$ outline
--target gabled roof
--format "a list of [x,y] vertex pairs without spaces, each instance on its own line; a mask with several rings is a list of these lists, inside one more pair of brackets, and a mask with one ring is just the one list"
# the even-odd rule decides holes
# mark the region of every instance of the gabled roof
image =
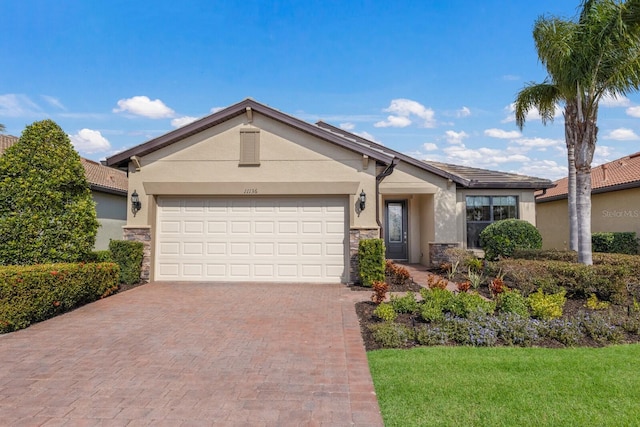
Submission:
[[272,119],[288,125],[301,131],[338,145],[350,150],[361,153],[386,164],[390,163],[392,158],[385,154],[328,132],[324,131],[318,127],[255,101],[251,99],[246,99],[238,103],[149,141],[106,159],[106,165],[120,167],[126,166],[132,156],[143,156],[153,152],[233,118],[248,113],[257,112]]
[[543,189],[553,186],[550,180],[513,174],[464,167],[433,162],[427,162],[419,160],[321,121],[314,125],[296,118],[250,99],[246,99],[238,103],[142,144],[108,158],[105,163],[110,166],[125,167],[132,156],[144,156],[192,135],[196,134],[232,118],[255,111],[272,119],[296,128],[296,129],[360,154],[365,155],[387,166],[395,159],[402,161],[439,176],[451,180],[460,186],[471,188],[504,188]]
[[[105,166],[99,163],[81,157],[81,162],[85,170],[85,174],[92,190],[116,194],[126,195],[128,190],[128,179],[126,173],[117,169]],[[0,155],[2,155],[6,149],[18,142],[19,138],[9,135],[0,135]]]
[[[606,163],[591,169],[591,174],[592,194],[595,194],[632,188],[640,187],[640,152],[638,152],[610,162]],[[546,202],[563,199],[567,198],[568,190],[568,178],[563,178],[555,182],[556,187],[540,193],[536,195],[536,202]]]

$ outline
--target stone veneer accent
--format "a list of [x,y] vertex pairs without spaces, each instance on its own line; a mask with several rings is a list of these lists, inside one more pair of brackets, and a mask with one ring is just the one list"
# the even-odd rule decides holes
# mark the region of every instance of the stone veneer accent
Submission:
[[149,281],[150,276],[151,258],[151,226],[143,227],[123,226],[123,240],[138,241],[143,243],[143,256],[140,279],[143,281]]
[[359,270],[358,252],[359,246],[359,241],[365,239],[380,238],[379,228],[368,229],[370,228],[355,228],[349,230],[350,243],[349,248],[349,281],[352,283],[360,283]]
[[429,242],[429,255],[430,263],[432,267],[439,267],[443,263],[448,262],[448,259],[445,253],[446,249],[456,248],[460,248],[462,244],[458,242],[452,243],[435,243]]

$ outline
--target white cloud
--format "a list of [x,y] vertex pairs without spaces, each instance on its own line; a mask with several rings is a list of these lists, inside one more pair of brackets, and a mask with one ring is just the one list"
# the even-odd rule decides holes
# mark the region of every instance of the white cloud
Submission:
[[198,117],[186,116],[182,116],[184,117],[179,117],[171,120],[171,125],[174,127],[178,128],[186,125],[195,121],[199,119]]
[[353,130],[355,128],[355,124],[354,124],[350,122],[346,122],[344,123],[340,123],[339,126],[341,129],[349,131]]
[[640,118],[640,106],[633,106],[635,107],[630,107],[626,109],[626,114],[632,117]]
[[456,132],[452,130],[449,130],[445,132],[445,138],[448,143],[451,144],[461,145],[463,143],[463,139],[468,138],[469,136],[466,132],[462,131],[460,132]]
[[361,131],[363,132],[354,132],[354,134],[370,141],[377,142],[375,143],[382,144],[382,142],[378,141],[373,135],[365,131]]
[[210,113],[215,113],[224,109],[226,107],[213,107],[210,109]]
[[521,146],[533,149],[536,148],[540,149],[550,147],[563,147],[566,145],[564,140],[545,138],[520,138],[513,141],[515,143]]
[[126,99],[122,99],[117,102],[118,107],[111,110],[115,113],[124,112],[128,112],[137,115],[153,119],[170,118],[175,117],[175,112],[167,106],[159,99],[151,100],[146,96],[136,96]]
[[469,108],[465,106],[464,105],[461,109],[456,111],[456,117],[462,118],[463,117],[467,117],[471,115],[471,112]]
[[434,143],[424,143],[423,145],[423,149],[426,151],[434,151],[438,149],[438,146]]
[[611,95],[613,94],[607,93],[600,100],[600,105],[607,107],[630,107],[631,101],[626,97],[622,95],[616,96]]
[[611,131],[607,134],[603,136],[604,139],[608,139],[622,141],[632,141],[640,139],[640,138],[633,130],[625,128],[620,128]]
[[376,127],[405,127],[412,123],[410,117],[414,116],[422,120],[422,127],[431,128],[436,126],[435,113],[432,109],[426,107],[415,101],[401,98],[392,100],[389,107],[383,111],[394,114],[387,118],[387,121],[381,121],[375,124]]
[[458,162],[464,165],[476,167],[487,167],[505,163],[513,162],[524,163],[530,160],[528,157],[521,154],[507,154],[504,150],[488,148],[484,147],[476,149],[472,149],[462,145],[456,145],[445,148],[444,151],[454,163]]
[[11,117],[30,117],[42,115],[42,109],[28,97],[22,94],[5,94],[0,96],[0,116]]
[[553,180],[556,180],[567,176],[567,165],[560,165],[556,162],[552,160],[534,160],[525,163],[514,173],[516,173]]
[[502,139],[514,139],[520,137],[521,133],[517,131],[508,131],[500,129],[494,128],[486,129],[484,132],[485,135],[490,137]]
[[42,98],[48,103],[52,106],[61,110],[67,111],[65,107],[57,98],[45,95],[41,95]]
[[77,133],[69,136],[74,147],[80,152],[89,154],[105,152],[111,149],[111,145],[107,139],[103,137],[99,131],[84,128]]
[[396,127],[403,128],[409,126],[412,122],[408,117],[402,116],[393,116],[388,116],[386,121],[380,121],[374,124],[374,127],[383,127],[381,128],[390,127]]
[[[503,109],[509,114],[505,119],[501,120],[502,123],[506,123],[515,122],[515,103],[513,103]],[[529,110],[525,116],[525,122],[537,120],[542,120],[538,110],[534,108],[534,109]],[[562,117],[563,109],[558,103],[555,107],[555,112],[553,118]]]

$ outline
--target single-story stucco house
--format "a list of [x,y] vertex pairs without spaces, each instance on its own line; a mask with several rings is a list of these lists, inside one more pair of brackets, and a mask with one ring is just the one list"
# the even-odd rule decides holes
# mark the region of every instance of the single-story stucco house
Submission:
[[[592,207],[591,224],[592,232],[635,232],[640,237],[640,152],[600,165],[592,169],[591,177],[592,185]],[[556,187],[541,191],[536,195],[537,226],[543,238],[543,249],[567,249],[569,245],[568,206],[567,196],[568,190],[568,177],[556,181]]]
[[[97,234],[94,249],[99,250],[107,250],[110,239],[122,239],[122,227],[126,225],[127,207],[127,192],[128,186],[126,172],[105,166],[99,163],[81,157],[81,161],[84,168],[86,177],[90,185],[93,200],[96,204],[97,217],[100,224]],[[0,135],[0,156],[9,147],[18,142],[19,138],[9,135]]]
[[141,210],[128,213],[125,238],[145,241],[147,249],[144,272],[150,280],[349,282],[357,281],[357,250],[360,239],[383,236],[388,258],[427,265],[436,261],[439,253],[451,246],[478,247],[478,231],[494,220],[516,217],[535,223],[535,190],[552,187],[550,180],[446,164],[421,161],[323,122],[310,124],[249,98],[236,104],[107,159],[106,165],[126,169],[129,175],[129,194],[137,193]]

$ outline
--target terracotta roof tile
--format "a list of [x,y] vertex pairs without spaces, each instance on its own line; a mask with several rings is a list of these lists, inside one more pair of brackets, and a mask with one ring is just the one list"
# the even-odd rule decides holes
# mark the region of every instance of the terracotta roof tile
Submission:
[[[81,162],[85,170],[86,177],[93,189],[101,189],[106,191],[126,194],[128,187],[128,179],[125,172],[117,169],[105,166],[97,162],[90,160],[81,157]],[[8,148],[18,142],[19,138],[9,135],[0,135],[0,156]]]
[[[638,152],[616,160],[592,168],[591,177],[593,193],[598,193],[617,190],[628,187],[640,186],[640,152]],[[563,178],[555,182],[557,186],[547,190],[543,196],[541,192],[538,193],[537,200],[542,201],[549,200],[554,200],[566,197],[568,190],[568,178]]]

